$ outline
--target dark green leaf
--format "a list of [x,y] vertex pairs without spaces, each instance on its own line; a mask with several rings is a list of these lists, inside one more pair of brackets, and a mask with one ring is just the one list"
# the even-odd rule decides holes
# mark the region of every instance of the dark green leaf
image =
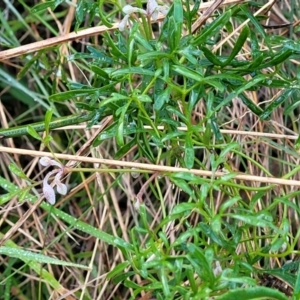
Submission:
[[131,67],[129,68],[125,68],[119,69],[111,73],[111,77],[114,78],[119,76],[122,75],[134,74],[143,75],[155,76],[155,72],[154,72],[150,70],[138,67]]
[[171,92],[170,88],[168,88],[164,90],[159,94],[157,96],[154,103],[154,108],[155,110],[159,110],[163,107],[166,102],[167,104],[170,98],[170,92]]
[[63,92],[56,94],[50,96],[49,99],[51,101],[63,101],[68,100],[72,98],[81,97],[89,95],[97,92],[99,90],[95,88],[91,89],[93,88],[89,89],[82,89],[74,90]]
[[252,300],[262,298],[264,298],[276,300],[288,300],[288,298],[282,293],[277,290],[272,288],[262,287],[249,287],[246,289],[238,289],[232,290],[218,297],[217,300],[241,300],[239,299],[248,300]]
[[186,256],[189,261],[195,269],[196,273],[197,272],[201,279],[208,283],[212,283],[214,280],[214,276],[212,271],[212,267],[209,263],[203,252],[203,249],[201,249],[195,245],[193,244],[188,243],[187,246],[187,256]]
[[170,177],[170,178],[176,185],[176,186],[186,193],[190,196],[192,196],[194,192],[193,191],[186,181],[184,180],[173,177]]
[[258,106],[243,93],[242,92],[239,96],[244,104],[254,113],[258,116],[260,116],[263,112],[263,110]]
[[113,26],[111,22],[108,21],[106,16],[104,12],[105,12],[103,5],[105,4],[105,1],[104,0],[100,0],[99,3],[99,7],[98,12],[101,20],[103,24],[104,25],[108,27],[109,28],[111,28]]
[[123,274],[124,269],[128,266],[129,266],[130,263],[128,261],[124,261],[126,262],[119,263],[114,269],[107,273],[106,278],[109,280],[118,275],[122,272]]
[[231,15],[231,11],[229,10],[224,13],[220,14],[220,16],[210,24],[203,30],[197,35],[191,43],[194,45],[204,44],[206,41],[208,39],[213,36],[216,32],[219,32],[220,28],[224,26],[230,19]]
[[32,8],[31,11],[32,13],[36,13],[42,11],[43,11],[49,8],[53,10],[55,7],[55,0],[51,0],[53,1],[50,1],[39,3]]
[[189,213],[191,211],[195,208],[195,204],[193,203],[181,203],[177,205],[173,208],[172,213],[173,214]]
[[272,112],[280,105],[290,97],[291,97],[294,92],[295,92],[295,88],[289,88],[285,90],[274,100],[269,105],[261,114],[260,117],[262,120],[266,120],[270,118]]

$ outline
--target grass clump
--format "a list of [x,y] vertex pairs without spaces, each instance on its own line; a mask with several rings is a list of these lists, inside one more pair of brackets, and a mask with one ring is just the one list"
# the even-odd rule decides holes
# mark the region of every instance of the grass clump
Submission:
[[[266,25],[262,25],[271,6],[244,2],[216,7],[174,0],[174,3],[138,2],[125,6],[113,1],[108,3],[80,1],[74,6],[64,1],[47,1],[30,8],[18,1],[23,10],[17,22],[1,13],[3,25],[2,44],[8,49],[0,53],[2,60],[0,72],[2,86],[9,86],[2,94],[1,163],[0,177],[2,213],[1,248],[2,258],[1,281],[6,284],[5,299],[21,297],[31,299],[234,299],[299,299],[298,259],[299,174],[298,100],[299,76],[296,64],[300,51],[294,31],[271,34]],[[22,36],[26,41],[24,50],[14,36],[27,30],[26,20],[56,37],[46,41],[47,49],[39,42],[27,46],[37,38],[37,33],[31,30]],[[81,38],[84,32],[91,36],[90,28],[79,31],[84,26],[99,25],[100,34],[81,43],[60,44],[75,39],[76,33],[66,33],[73,28]],[[40,156],[42,165],[60,167],[44,171],[39,163]],[[6,3],[6,11],[15,12],[14,7]],[[14,108],[9,104],[12,99],[20,104]],[[199,19],[199,11],[205,11]]]

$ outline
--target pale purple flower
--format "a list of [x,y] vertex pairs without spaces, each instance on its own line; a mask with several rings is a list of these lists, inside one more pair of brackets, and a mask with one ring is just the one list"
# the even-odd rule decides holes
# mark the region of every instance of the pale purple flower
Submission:
[[124,31],[124,30],[127,25],[130,15],[134,13],[140,13],[145,15],[148,13],[144,10],[136,7],[134,7],[130,5],[125,5],[122,10],[125,14],[124,18],[122,20],[119,24],[119,29],[120,31]]
[[58,193],[62,195],[66,195],[67,191],[67,186],[60,181],[61,177],[62,177],[63,173],[62,171],[59,171],[55,177],[53,183],[54,181],[54,185],[56,185],[57,191]]
[[63,165],[53,159],[52,159],[48,157],[41,157],[39,161],[42,166],[56,166],[60,168],[63,168]]
[[130,5],[125,5],[122,10],[126,15],[129,15],[133,13],[141,13],[145,15],[148,13],[144,10],[136,7],[134,7]]
[[[53,172],[49,172],[45,177],[43,181],[43,193],[46,200],[52,205],[54,205],[56,201],[56,198],[54,190],[52,186],[50,185],[49,185],[48,181],[50,177],[55,172],[51,171]],[[55,169],[54,171],[56,171]]]
[[[56,186],[57,192],[62,195],[66,195],[67,191],[67,186],[61,182],[61,179],[63,175],[64,171],[64,166],[56,161],[47,157],[42,157],[39,161],[41,165],[46,166],[55,166],[59,169],[55,169],[50,172],[48,172],[43,181],[43,193],[46,200],[52,205],[54,205],[56,201],[55,191],[54,190],[54,186]],[[48,182],[50,177],[55,174],[56,174],[53,181],[51,185]]]
[[153,20],[157,20],[159,12],[165,15],[168,13],[168,8],[166,6],[162,6],[158,5],[157,1],[155,0],[149,0],[147,3],[147,12],[148,16],[151,16]]
[[147,9],[146,11],[143,9],[129,5],[125,5],[122,10],[125,15],[124,17],[119,24],[119,29],[120,31],[124,31],[125,27],[127,26],[130,15],[135,13],[139,13],[147,16],[150,18],[151,16],[153,20],[157,20],[159,12],[163,14],[167,14],[168,10],[169,9],[165,6],[161,6],[155,1],[157,0],[148,0],[147,5]]

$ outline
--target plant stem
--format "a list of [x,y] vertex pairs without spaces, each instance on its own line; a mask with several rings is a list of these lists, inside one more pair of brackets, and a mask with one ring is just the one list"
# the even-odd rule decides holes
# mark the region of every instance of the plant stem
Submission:
[[[49,129],[53,129],[69,125],[79,124],[80,123],[91,120],[94,116],[95,114],[96,113],[92,112],[87,114],[86,113],[82,114],[72,115],[66,117],[60,118],[57,120],[52,121],[49,125]],[[27,129],[27,125],[20,125],[22,126],[18,126],[10,128],[4,129],[0,129],[0,139],[3,138],[17,137],[18,136],[27,135],[28,133]],[[44,121],[40,122],[37,122],[29,125],[32,127],[38,132],[46,131],[45,130],[45,122]]]

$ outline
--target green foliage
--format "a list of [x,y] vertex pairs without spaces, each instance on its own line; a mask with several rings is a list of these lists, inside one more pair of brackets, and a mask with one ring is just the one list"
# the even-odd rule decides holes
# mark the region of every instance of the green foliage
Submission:
[[[266,34],[257,18],[251,13],[250,4],[239,4],[227,9],[221,14],[216,13],[195,35],[190,32],[200,1],[196,1],[194,9],[190,9],[189,1],[174,0],[158,32],[144,17],[142,21],[132,18],[133,24],[123,32],[103,33],[102,47],[87,45],[85,53],[73,51],[68,57],[68,61],[77,65],[87,74],[88,82],[63,81],[68,90],[60,91],[53,85],[47,84],[47,100],[37,97],[45,112],[45,117],[39,122],[0,130],[0,138],[28,135],[50,147],[54,139],[51,135],[51,129],[88,121],[88,128],[99,123],[106,116],[113,116],[113,122],[94,139],[92,147],[98,147],[111,140],[116,144],[111,153],[113,158],[120,159],[135,146],[134,160],[145,160],[154,164],[176,165],[186,170],[172,174],[161,172],[162,179],[156,179],[149,184],[153,202],[159,201],[162,212],[159,221],[141,204],[136,223],[129,231],[129,241],[115,236],[74,217],[69,213],[43,202],[40,208],[69,226],[120,250],[125,260],[108,271],[107,279],[132,290],[131,300],[144,292],[149,292],[157,299],[255,299],[260,298],[289,299],[279,291],[259,285],[259,276],[265,273],[276,275],[295,288],[294,296],[299,297],[299,276],[284,266],[272,270],[270,261],[275,257],[292,255],[298,240],[289,233],[289,209],[299,214],[299,207],[287,199],[299,197],[299,191],[277,190],[274,185],[251,186],[235,179],[236,174],[227,163],[228,154],[232,154],[250,162],[264,175],[271,176],[269,171],[242,151],[242,146],[221,132],[225,111],[231,109],[233,99],[238,99],[261,121],[269,121],[278,108],[283,107],[286,116],[294,120],[293,111],[298,108],[299,78],[290,75],[284,67],[291,59],[298,60],[300,55],[300,43],[289,38]],[[113,16],[120,9],[115,2],[81,0],[77,2],[75,31],[85,22],[88,27],[98,18],[100,24],[111,27]],[[59,283],[40,264],[64,264],[59,260],[21,249],[19,258],[13,248],[0,247],[0,253],[23,261],[36,271],[40,268],[42,277],[52,282],[51,286],[57,288]],[[0,196],[0,202],[3,206],[15,196],[34,202],[38,200],[28,188],[22,189],[0,177],[0,185],[7,193]],[[30,107],[36,100],[36,95],[0,69],[3,87],[10,81],[20,100]],[[169,209],[164,201],[163,186],[166,181],[171,181],[185,198]],[[221,177],[204,178],[189,173],[187,169],[205,169],[206,165],[201,160],[204,156],[213,173],[224,167],[228,171]],[[248,95],[263,88],[279,92],[266,104],[257,103]],[[66,1],[53,0],[37,4],[30,12],[39,17],[48,8],[54,10]],[[27,60],[18,76],[22,78],[35,67],[38,72],[44,52]],[[223,37],[222,32],[231,33],[233,26],[249,20],[221,51],[215,48]],[[10,164],[10,172],[29,182],[26,174],[15,164]],[[73,103],[77,114],[61,113],[60,107]],[[199,104],[204,105],[206,114],[195,119],[195,110]],[[298,160],[299,137],[294,148],[287,150]],[[289,163],[293,170],[287,178],[297,173],[297,161]],[[120,175],[107,190],[115,186],[123,187]],[[262,200],[272,196],[272,203],[266,206]],[[216,205],[216,193],[221,194],[222,202]],[[107,4],[113,7],[108,14],[103,12]],[[137,274],[143,280],[143,285],[136,283]],[[65,262],[69,267],[79,267],[75,263]],[[46,138],[39,137],[42,131],[46,131]],[[87,291],[85,299],[93,299]],[[149,175],[143,175],[145,180],[149,180]],[[187,130],[178,130],[183,125]],[[260,262],[264,269],[258,268]]]

